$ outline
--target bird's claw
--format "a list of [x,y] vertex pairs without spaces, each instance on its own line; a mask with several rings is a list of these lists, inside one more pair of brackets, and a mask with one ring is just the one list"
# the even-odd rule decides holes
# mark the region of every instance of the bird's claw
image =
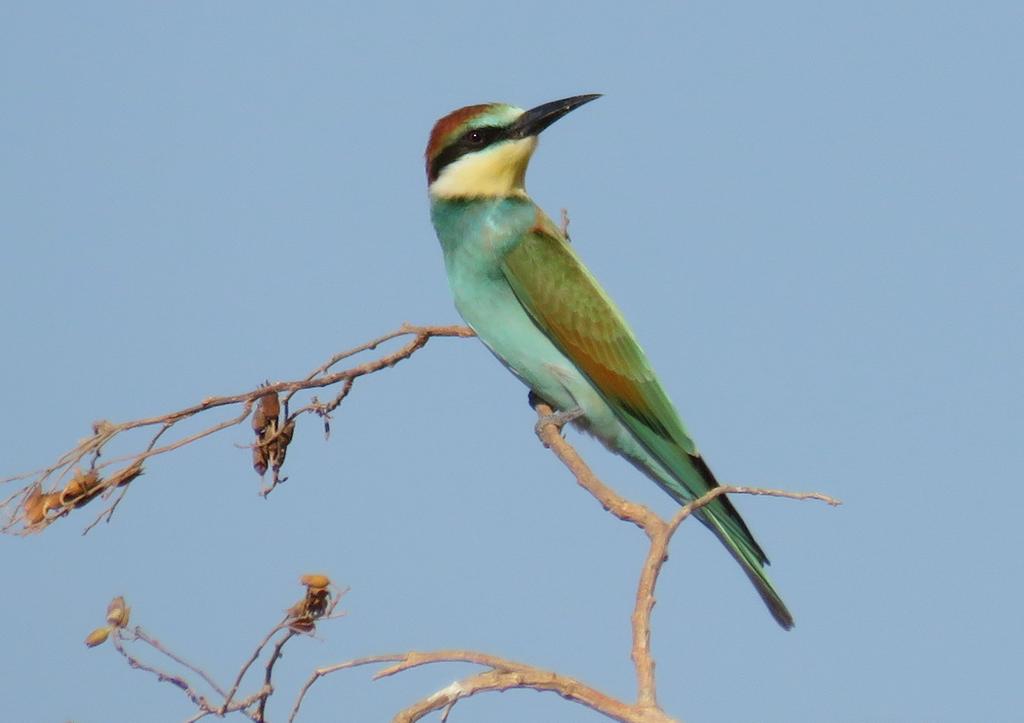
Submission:
[[543,428],[550,424],[554,425],[560,432],[565,424],[580,418],[585,414],[582,408],[577,407],[571,410],[555,412],[541,416],[535,424],[535,432],[539,437],[543,437]]

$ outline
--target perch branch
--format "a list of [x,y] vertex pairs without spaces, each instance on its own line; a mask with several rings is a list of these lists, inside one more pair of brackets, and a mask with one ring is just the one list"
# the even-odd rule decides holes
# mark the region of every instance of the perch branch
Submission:
[[632,618],[632,647],[631,654],[637,678],[637,705],[643,709],[657,708],[655,664],[650,647],[650,628],[657,581],[664,563],[667,559],[669,543],[679,526],[695,511],[705,506],[721,495],[730,494],[743,494],[781,497],[798,500],[819,500],[834,506],[841,504],[839,500],[817,492],[791,492],[782,490],[724,485],[718,487],[684,506],[667,522],[646,507],[623,498],[599,479],[575,450],[562,436],[558,425],[549,421],[554,409],[539,400],[534,406],[541,423],[537,433],[543,444],[550,449],[575,477],[578,483],[600,502],[603,507],[619,519],[641,527],[649,539],[650,546],[641,570]]
[[645,558],[637,588],[635,607],[631,618],[633,635],[631,654],[637,677],[637,701],[632,704],[610,697],[574,678],[477,651],[455,650],[401,653],[363,657],[315,670],[301,689],[289,717],[290,723],[295,720],[306,695],[318,680],[333,673],[361,666],[392,663],[373,675],[375,680],[395,675],[419,666],[442,663],[472,663],[489,669],[456,682],[420,700],[394,716],[395,723],[412,723],[433,712],[442,711],[442,721],[459,700],[482,692],[527,689],[552,692],[622,723],[670,723],[674,720],[657,705],[655,664],[650,648],[650,622],[655,600],[655,589],[672,536],[682,523],[694,512],[724,494],[768,495],[796,499],[814,499],[838,506],[839,501],[824,494],[722,485],[681,508],[671,520],[662,519],[647,507],[623,498],[597,477],[578,453],[562,436],[559,426],[551,420],[552,408],[537,400],[535,406],[539,418],[538,437],[572,473],[580,486],[587,490],[605,509],[619,519],[640,527],[649,538],[650,546]]
[[351,660],[315,670],[300,691],[289,718],[289,723],[293,722],[307,693],[314,683],[329,674],[357,667],[387,663],[393,664],[373,674],[374,680],[392,676],[419,666],[443,663],[469,663],[483,666],[490,669],[453,684],[416,703],[397,714],[393,720],[397,723],[411,723],[419,720],[429,713],[453,706],[458,700],[482,692],[515,689],[528,689],[552,692],[624,723],[652,723],[672,720],[666,716],[637,711],[635,707],[605,694],[573,678],[496,656],[470,650],[442,650],[427,652],[412,651],[403,653],[371,656]]

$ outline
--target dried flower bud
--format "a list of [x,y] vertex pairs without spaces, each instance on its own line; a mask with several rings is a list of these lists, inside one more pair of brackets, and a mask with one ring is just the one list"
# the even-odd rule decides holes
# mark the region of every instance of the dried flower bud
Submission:
[[289,627],[296,632],[305,633],[312,633],[315,629],[315,623],[311,620],[307,618],[295,619],[289,623]]
[[331,585],[331,581],[326,575],[320,574],[305,574],[300,579],[300,583],[310,588],[326,588]]
[[261,397],[259,403],[259,409],[267,419],[277,419],[280,414],[280,402],[277,392],[268,392]]
[[23,506],[23,517],[27,526],[39,525],[45,521],[50,510],[62,508],[60,493],[42,493],[40,488],[36,485],[25,499]]
[[268,427],[276,427],[280,411],[280,403],[279,398],[276,392],[269,392],[260,397],[253,415],[252,422],[252,426],[259,437],[263,438]]
[[280,435],[280,443],[283,450],[292,440],[295,427],[295,419],[291,419],[283,428]]
[[258,445],[253,447],[253,468],[261,477],[266,473],[268,466],[268,458],[266,448]]
[[87,637],[84,642],[89,647],[95,647],[105,642],[108,638],[112,630],[111,626],[103,626],[92,631]]
[[117,596],[108,604],[107,611],[106,620],[111,626],[124,628],[128,624],[130,613],[130,608],[127,604],[123,596]]
[[283,459],[283,448],[288,444],[277,435],[281,405],[277,392],[267,392],[259,398],[257,405],[252,418],[252,426],[256,434],[257,441],[253,449],[253,468],[261,476],[265,474],[268,467],[272,466],[276,472],[279,468]]
[[287,448],[291,441],[294,433],[295,425],[295,419],[288,422],[280,432],[276,439],[270,443],[270,457],[272,461],[272,467],[275,472],[279,471],[285,460],[287,452]]
[[309,633],[315,631],[315,621],[325,615],[331,606],[331,600],[332,594],[330,589],[333,584],[327,575],[316,573],[311,573],[300,576],[300,583],[306,587],[306,592],[302,599],[287,610],[286,617],[289,626],[294,632]]
[[60,499],[60,493],[50,493],[42,495],[42,509],[44,516],[51,510],[56,509],[60,509],[62,506]]
[[74,497],[85,494],[95,487],[98,480],[98,475],[95,468],[83,473],[80,469],[77,468],[72,478],[67,484],[64,489],[65,496]]
[[60,502],[63,507],[71,505],[80,506],[94,497],[98,493],[101,480],[95,468],[84,472],[78,469],[60,494]]
[[23,503],[23,513],[24,519],[27,525],[35,525],[43,521],[45,517],[45,513],[43,509],[43,496],[40,487],[34,486],[25,499]]
[[307,592],[305,603],[307,614],[314,619],[321,617],[325,614],[330,597],[328,589],[310,588]]

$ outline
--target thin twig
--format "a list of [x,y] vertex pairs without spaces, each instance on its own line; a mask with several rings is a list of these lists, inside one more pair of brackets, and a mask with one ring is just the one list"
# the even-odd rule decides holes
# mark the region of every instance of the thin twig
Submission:
[[272,677],[275,664],[281,658],[283,646],[297,634],[294,630],[289,629],[275,645],[265,668],[264,686],[263,689],[267,692],[260,696],[257,713],[257,718],[262,721],[265,715],[265,709],[268,698],[273,691],[272,682]]
[[240,669],[218,712],[221,716],[224,714],[238,690],[244,677],[249,669],[258,658],[263,649],[277,632],[288,627],[287,619],[275,626],[261,641],[248,659]]
[[167,682],[181,689],[191,701],[195,705],[202,711],[211,710],[206,698],[194,690],[184,678],[167,672],[142,662],[127,651],[124,647],[119,635],[115,632],[111,637],[111,641],[116,650],[126,659],[130,667],[154,674],[160,682]]
[[399,653],[397,654],[387,654],[368,656],[351,660],[317,669],[311,674],[302,687],[299,692],[288,719],[288,723],[294,723],[302,703],[310,688],[320,679],[333,673],[348,669],[387,662],[401,661],[406,654]]
[[142,641],[148,644],[156,650],[197,674],[216,692],[222,697],[226,697],[224,691],[212,677],[202,669],[176,654],[163,645],[160,641],[146,633],[140,626],[135,626],[132,632],[134,638]]
[[[240,424],[250,415],[254,402],[269,393],[287,393],[285,408],[297,391],[323,388],[344,382],[343,388],[329,404],[311,403],[288,415],[288,422],[302,414],[317,413],[328,416],[348,395],[356,379],[394,366],[424,347],[430,339],[438,337],[464,338],[474,336],[473,330],[463,326],[418,326],[404,324],[398,329],[354,348],[336,354],[301,379],[264,385],[239,394],[209,397],[194,405],[169,413],[115,424],[104,420],[94,423],[91,435],[60,456],[54,464],[38,470],[2,479],[0,483],[28,480],[23,486],[0,503],[0,509],[6,511],[8,519],[0,530],[8,531],[21,521],[23,503],[33,489],[41,490],[44,484],[56,482],[54,493],[78,464],[91,457],[89,469],[97,471],[127,461],[132,465],[141,465],[144,461],[175,450],[223,430]],[[179,422],[216,408],[242,405],[238,415],[158,447],[157,441]],[[98,462],[100,455],[108,444],[123,433],[159,425],[144,450]],[[399,349],[346,369],[331,372],[336,364],[355,355],[377,349],[381,344],[402,337],[410,337]],[[72,506],[67,506],[35,522],[25,524],[20,532],[36,532],[72,510]],[[108,521],[126,493],[127,483],[118,497],[85,529],[86,533],[101,521]]]

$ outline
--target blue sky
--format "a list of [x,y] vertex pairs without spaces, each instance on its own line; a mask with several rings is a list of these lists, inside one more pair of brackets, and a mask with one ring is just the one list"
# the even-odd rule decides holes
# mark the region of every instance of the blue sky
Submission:
[[[779,631],[734,563],[701,527],[689,524],[675,540],[655,608],[653,642],[663,707],[687,721],[1009,720],[1018,715],[1024,597],[1020,564],[1024,410],[1021,81],[1024,11],[1019,3],[557,3],[336,4],[8,2],[0,11],[0,235],[6,272],[0,295],[5,414],[0,415],[0,475],[37,468],[86,435],[94,419],[124,420],[178,409],[207,396],[300,376],[329,356],[400,325],[457,322],[427,211],[421,152],[433,120],[457,106],[491,100],[527,106],[588,91],[607,94],[546,131],[527,180],[532,196],[553,215],[568,207],[574,244],[623,309],[716,474],[730,483],[822,490],[845,500],[843,508],[758,498],[736,502],[773,561],[773,576],[798,621],[794,632]],[[260,500],[242,427],[151,463],[110,524],[81,538],[89,509],[32,538],[2,540],[5,720],[98,722],[185,719],[190,709],[181,693],[131,670],[110,650],[80,644],[115,593],[127,596],[138,623],[224,680],[299,593],[298,574],[321,569],[350,588],[347,617],[290,646],[270,713],[280,720],[312,667],[372,653],[444,647],[476,648],[558,670],[625,698],[633,695],[628,617],[644,542],[637,531],[604,515],[535,439],[525,391],[476,341],[434,341],[413,361],[361,382],[336,416],[329,442],[304,418],[288,457],[288,485]],[[319,682],[303,720],[379,721],[470,670],[454,665],[375,683],[358,670]],[[462,702],[451,721],[600,720],[554,696],[522,692]],[[596,470],[619,491],[670,515],[673,503],[625,463],[570,432]]]

